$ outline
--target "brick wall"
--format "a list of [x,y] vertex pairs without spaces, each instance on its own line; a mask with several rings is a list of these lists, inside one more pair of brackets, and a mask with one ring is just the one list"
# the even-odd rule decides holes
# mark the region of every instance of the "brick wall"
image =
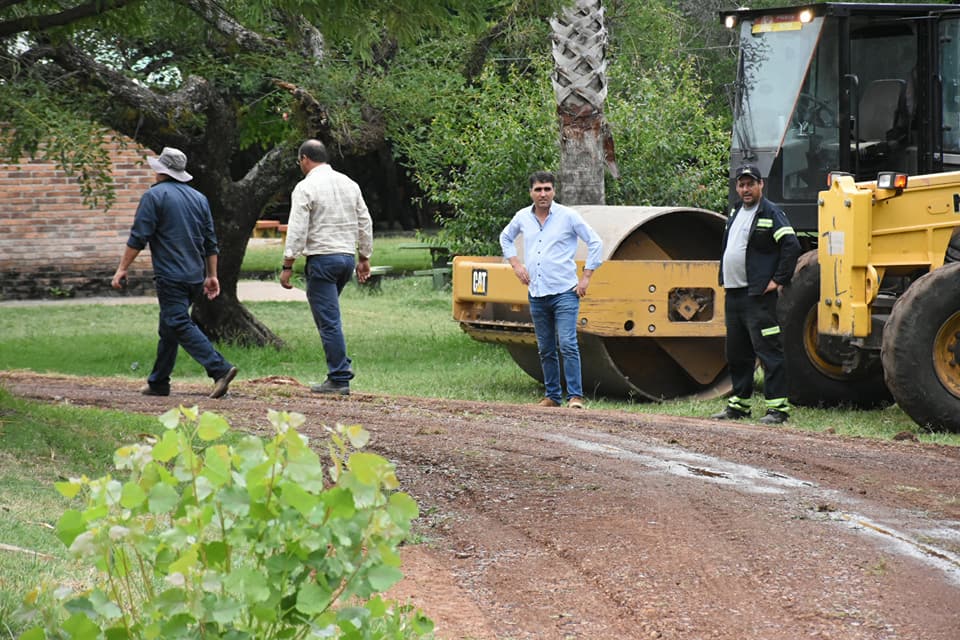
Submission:
[[[84,205],[78,183],[50,163],[24,160],[21,165],[0,165],[0,299],[83,297],[113,293],[109,284],[123,251],[139,198],[153,182],[155,175],[143,159],[149,152],[127,140],[126,148],[112,143],[113,175],[117,198],[109,210],[91,209]],[[127,294],[141,293],[152,290],[152,272],[148,249],[137,258],[131,270]]]

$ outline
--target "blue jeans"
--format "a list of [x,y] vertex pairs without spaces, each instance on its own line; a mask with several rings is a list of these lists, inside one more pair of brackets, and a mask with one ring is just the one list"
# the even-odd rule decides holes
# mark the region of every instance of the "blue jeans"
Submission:
[[154,389],[160,391],[169,391],[171,374],[175,366],[179,346],[183,347],[186,352],[204,368],[208,376],[215,380],[225,375],[232,367],[213,346],[208,338],[193,321],[189,312],[191,304],[203,294],[203,283],[194,284],[172,281],[157,277],[155,281],[158,301],[160,307],[158,332],[159,336],[156,359],[153,369],[148,378],[148,384]]
[[563,397],[560,378],[561,372],[560,357],[562,357],[564,378],[566,382],[567,398],[583,396],[580,357],[576,331],[580,300],[575,290],[542,297],[529,297],[529,303],[538,345],[538,351],[544,376],[545,395],[559,404]]
[[307,298],[310,305],[314,320],[319,332],[327,363],[328,379],[336,383],[343,384],[348,383],[354,376],[351,366],[351,359],[347,357],[345,338],[343,334],[339,300],[339,296],[345,286],[350,280],[355,268],[354,256],[348,254],[308,255],[306,268],[307,290]]

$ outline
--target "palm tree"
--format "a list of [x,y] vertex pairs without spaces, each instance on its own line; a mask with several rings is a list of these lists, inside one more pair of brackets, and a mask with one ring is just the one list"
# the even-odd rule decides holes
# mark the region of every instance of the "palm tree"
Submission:
[[606,163],[613,176],[617,176],[613,155],[612,141],[603,118],[603,107],[607,93],[606,62],[605,53],[607,37],[601,0],[576,0],[551,21],[555,70],[552,78],[561,130],[561,154],[559,176],[559,200],[567,204],[604,204],[604,169]]

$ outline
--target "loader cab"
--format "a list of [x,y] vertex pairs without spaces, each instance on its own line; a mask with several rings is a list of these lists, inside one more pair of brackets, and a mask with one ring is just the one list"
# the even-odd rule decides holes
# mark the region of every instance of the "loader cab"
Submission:
[[[765,195],[785,209],[795,229],[815,243],[818,192],[825,188],[829,171],[842,171],[855,175],[857,180],[874,180],[878,171],[901,171],[912,175],[960,169],[960,10],[949,5],[823,3],[799,7],[757,10],[743,9],[720,13],[725,25],[737,33],[739,48],[737,77],[731,94],[733,119],[730,170],[745,162],[757,164],[765,176]],[[731,203],[737,199],[731,178]]]

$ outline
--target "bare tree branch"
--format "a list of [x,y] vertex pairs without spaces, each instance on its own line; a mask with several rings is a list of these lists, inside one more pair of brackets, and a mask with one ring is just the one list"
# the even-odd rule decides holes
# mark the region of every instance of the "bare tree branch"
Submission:
[[[0,22],[0,38],[26,32],[42,32],[55,27],[65,26],[82,19],[103,14],[124,6],[133,2],[133,0],[93,0],[89,2],[54,14],[29,16]],[[0,9],[17,4],[8,2],[0,5]]]
[[246,28],[230,15],[217,3],[210,0],[184,0],[184,4],[223,35],[233,41],[244,50],[254,52],[267,52],[285,46],[281,41],[263,36]]

